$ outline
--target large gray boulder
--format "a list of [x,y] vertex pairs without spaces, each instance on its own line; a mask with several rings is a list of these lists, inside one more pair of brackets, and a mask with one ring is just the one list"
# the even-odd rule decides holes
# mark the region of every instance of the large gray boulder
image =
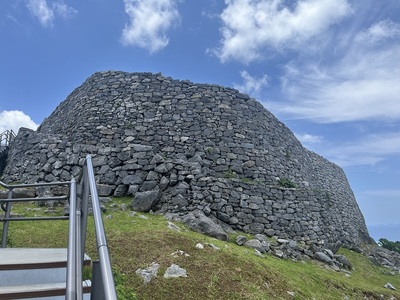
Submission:
[[315,258],[318,260],[324,262],[322,263],[330,264],[332,263],[332,259],[326,254],[324,252],[320,252],[320,251],[315,253]]
[[205,215],[202,211],[197,210],[182,217],[182,222],[191,228],[192,230],[208,235],[224,241],[228,240],[228,236],[220,225],[216,223],[210,218]]
[[161,194],[160,190],[155,190],[140,192],[136,192],[134,198],[131,203],[132,209],[136,211],[144,212],[148,212],[153,206],[157,204],[157,203],[160,198]]

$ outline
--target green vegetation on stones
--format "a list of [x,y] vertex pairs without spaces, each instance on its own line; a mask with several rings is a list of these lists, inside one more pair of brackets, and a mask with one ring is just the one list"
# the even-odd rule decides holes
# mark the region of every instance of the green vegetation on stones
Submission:
[[288,161],[291,157],[291,153],[290,150],[286,149],[285,152],[285,156]]
[[400,241],[395,241],[397,242],[390,241],[385,238],[380,238],[378,244],[382,247],[384,248],[395,252],[400,253]]
[[230,169],[229,169],[225,171],[223,175],[225,179],[239,179],[241,182],[249,184],[256,183],[256,181],[250,178],[244,177],[239,176],[236,172]]
[[238,178],[238,177],[237,173],[233,171],[230,169],[229,169],[225,171],[224,174],[224,178],[229,179],[231,179]]
[[294,182],[289,179],[285,178],[281,179],[278,180],[278,185],[285,188],[296,188],[296,186]]

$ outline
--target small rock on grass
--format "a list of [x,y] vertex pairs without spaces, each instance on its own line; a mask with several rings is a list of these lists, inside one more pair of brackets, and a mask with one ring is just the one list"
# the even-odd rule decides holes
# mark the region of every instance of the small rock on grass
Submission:
[[247,241],[247,238],[245,236],[239,235],[238,237],[237,235],[236,242],[237,244],[241,246],[242,245]]
[[179,227],[173,223],[169,221],[168,220],[168,225],[167,227],[172,230],[175,231],[181,231],[180,227]]
[[292,291],[287,291],[288,294],[293,297],[295,296],[295,293]]
[[157,273],[159,269],[160,265],[158,263],[152,262],[149,267],[145,269],[137,269],[135,273],[142,277],[145,285],[150,282],[153,278],[157,276]]
[[221,249],[212,243],[209,243],[208,245],[215,250],[219,250]]
[[260,257],[264,257],[264,256],[259,250],[255,249],[254,248],[254,253],[255,255]]
[[200,243],[198,243],[198,245],[197,243],[195,247],[198,249],[204,249],[204,245]]
[[190,255],[185,252],[181,250],[179,250],[175,251],[175,252],[171,254],[171,256],[176,257],[182,256],[189,257]]
[[175,264],[173,264],[169,267],[168,267],[164,275],[164,278],[171,278],[184,277],[188,277],[186,270]]
[[386,283],[384,286],[385,288],[393,290],[397,290],[396,289],[391,283]]

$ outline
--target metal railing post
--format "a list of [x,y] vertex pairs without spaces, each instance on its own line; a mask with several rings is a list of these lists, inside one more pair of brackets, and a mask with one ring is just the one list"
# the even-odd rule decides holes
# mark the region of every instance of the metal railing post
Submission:
[[81,252],[82,247],[81,232],[80,233],[81,227],[81,213],[79,209],[77,209],[76,212],[76,247],[75,252],[76,250],[76,285],[77,295],[76,300],[82,300],[83,295],[82,280],[83,257],[83,256]]
[[82,248],[81,252],[82,254],[82,258],[83,258],[85,251],[86,232],[88,215],[90,186],[89,188],[88,178],[87,167],[88,166],[84,165],[83,170],[83,174],[81,182],[82,187],[81,204],[81,232]]
[[70,187],[70,204],[69,217],[70,215],[69,224],[68,244],[67,257],[67,271],[66,294],[66,300],[76,300],[77,295],[76,278],[76,248],[76,218],[76,183],[74,178],[72,177]]
[[[10,218],[11,212],[11,201],[6,203],[6,207],[5,216],[6,220],[3,222],[2,239],[1,244],[1,248],[6,248],[6,246],[8,234],[9,220],[6,219],[9,218]],[[12,199],[12,189],[9,189],[8,191],[8,195],[7,199]]]

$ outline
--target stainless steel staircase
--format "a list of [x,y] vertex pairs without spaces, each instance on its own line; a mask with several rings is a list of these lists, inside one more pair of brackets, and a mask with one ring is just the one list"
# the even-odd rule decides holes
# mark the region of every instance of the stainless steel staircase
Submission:
[[[0,299],[27,299],[31,298],[40,299],[64,299],[66,292],[67,248],[55,248],[51,249],[47,248],[40,249],[36,248],[2,248],[0,251]],[[87,280],[83,282],[83,299],[90,299],[90,294],[91,282]],[[90,266],[91,261],[89,257],[85,255],[84,265]]]
[[[0,181],[0,186],[8,190],[6,199],[0,199],[1,207],[4,211],[4,215],[0,217],[0,222],[3,222],[2,237],[0,252],[0,299],[59,299],[74,300],[87,299],[100,300],[104,299],[113,300],[117,298],[112,272],[111,263],[105,234],[90,154],[86,159],[80,184],[76,183],[74,177],[68,182],[62,182],[8,185]],[[69,220],[67,248],[44,249],[32,248],[6,248],[7,242],[8,229],[10,222],[37,220]],[[11,215],[11,209],[12,203],[19,202],[33,201],[68,200],[68,196],[55,197],[13,198],[13,189],[20,188],[32,188],[57,186],[63,185],[68,187],[69,201],[69,216],[47,217],[15,217]],[[99,261],[92,262],[85,252],[86,231],[88,215],[89,195],[91,200]],[[83,280],[83,265],[91,266],[93,275],[90,280]]]

